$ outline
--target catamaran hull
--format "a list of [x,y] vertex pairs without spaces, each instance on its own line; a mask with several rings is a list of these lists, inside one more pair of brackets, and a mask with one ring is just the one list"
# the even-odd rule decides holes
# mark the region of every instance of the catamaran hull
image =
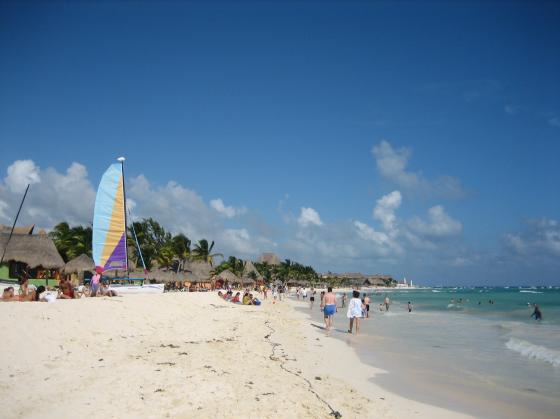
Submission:
[[107,289],[115,291],[117,295],[132,294],[160,294],[164,292],[164,284],[147,284],[145,285],[110,285]]

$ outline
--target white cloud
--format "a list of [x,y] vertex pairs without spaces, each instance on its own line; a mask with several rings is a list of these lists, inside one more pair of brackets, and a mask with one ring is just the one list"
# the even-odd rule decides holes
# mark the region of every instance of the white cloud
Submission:
[[526,256],[535,255],[541,257],[553,257],[558,263],[560,255],[560,224],[557,220],[551,219],[544,218],[540,219],[527,221],[525,230],[523,232],[506,234],[504,237],[506,245],[517,254]]
[[381,222],[384,228],[389,232],[394,234],[397,229],[397,220],[395,212],[400,206],[402,201],[402,197],[400,191],[394,191],[377,200],[376,205],[373,210],[373,217]]
[[409,193],[415,194],[434,195],[449,198],[459,198],[464,197],[466,193],[459,180],[450,176],[441,176],[433,181],[428,181],[421,173],[408,171],[406,169],[412,153],[410,149],[406,148],[394,149],[388,141],[382,140],[379,144],[373,147],[371,151],[376,161],[377,167],[381,175]]
[[237,208],[230,206],[226,206],[222,200],[223,199],[214,199],[210,201],[210,206],[219,213],[228,218],[232,218],[236,216],[244,214],[246,211],[246,207]]
[[19,193],[24,191],[28,184],[32,185],[40,182],[41,178],[39,173],[39,169],[32,160],[17,160],[7,168],[7,175],[4,180],[5,183],[12,192]]
[[300,226],[305,227],[312,225],[320,226],[324,224],[323,223],[318,213],[315,209],[311,208],[302,207],[300,215],[297,221]]
[[245,228],[240,229],[224,229],[219,238],[225,248],[231,249],[232,253],[238,256],[254,255],[258,253],[258,249],[255,242],[249,233]]
[[379,245],[385,244],[389,241],[389,237],[386,233],[377,231],[373,228],[366,224],[359,221],[354,221],[354,224],[360,237],[365,240],[371,241]]
[[462,231],[462,224],[458,221],[453,219],[447,214],[442,206],[438,205],[428,209],[428,221],[425,221],[415,216],[409,223],[410,228],[416,233],[428,237],[443,237],[456,235]]
[[35,224],[42,227],[51,228],[60,221],[67,221],[72,224],[91,224],[95,192],[91,183],[88,179],[86,167],[74,161],[64,174],[52,168],[43,170],[30,160],[14,162],[7,170],[8,174],[0,185],[0,193],[5,204],[3,210],[0,214],[4,222],[12,222],[22,197],[21,192],[29,182],[31,186],[17,224]]

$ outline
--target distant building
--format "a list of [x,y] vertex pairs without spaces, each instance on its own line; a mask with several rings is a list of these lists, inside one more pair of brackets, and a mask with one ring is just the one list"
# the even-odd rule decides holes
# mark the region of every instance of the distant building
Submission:
[[276,254],[274,253],[264,253],[259,257],[258,262],[261,263],[267,263],[270,265],[280,265],[280,260]]
[[329,272],[321,274],[321,278],[325,279],[328,278],[334,278],[341,279],[341,284],[344,286],[350,286],[358,288],[364,286],[382,286],[386,287],[395,286],[396,282],[391,275],[379,274],[368,275],[358,272],[352,272],[336,273]]

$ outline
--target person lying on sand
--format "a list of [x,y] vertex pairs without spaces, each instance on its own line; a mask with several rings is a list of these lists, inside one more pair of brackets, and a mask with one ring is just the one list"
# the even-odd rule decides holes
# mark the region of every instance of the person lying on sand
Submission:
[[14,287],[9,286],[11,287],[4,288],[2,296],[0,299],[1,302],[6,302],[19,301],[19,300],[18,296],[15,296],[14,291]]
[[252,294],[249,294],[250,303],[248,304],[253,305],[257,305],[257,306],[261,304],[260,299],[259,301],[257,297],[254,298]]
[[117,296],[117,292],[113,290],[109,289],[106,283],[101,283],[99,292],[101,296],[112,297],[113,297]]
[[71,282],[63,281],[60,285],[60,291],[58,297],[60,299],[72,299],[75,297],[73,288],[70,283]]

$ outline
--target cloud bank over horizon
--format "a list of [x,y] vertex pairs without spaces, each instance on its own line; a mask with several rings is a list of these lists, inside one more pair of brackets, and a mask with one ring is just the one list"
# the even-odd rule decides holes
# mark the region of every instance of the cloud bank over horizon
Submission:
[[[550,266],[557,266],[560,259],[560,222],[546,218],[525,222],[517,232],[505,232],[499,240],[503,247],[484,252],[477,251],[465,242],[465,226],[440,203],[434,202],[425,211],[410,215],[410,208],[415,196],[408,193],[412,189],[420,189],[432,199],[464,197],[464,189],[456,178],[448,182],[427,180],[422,174],[406,170],[410,152],[407,148],[396,149],[385,139],[371,149],[381,177],[391,180],[398,188],[377,197],[371,204],[369,220],[353,216],[332,220],[321,215],[326,209],[299,205],[299,216],[273,213],[263,219],[258,215],[259,209],[240,204],[234,205],[219,198],[205,200],[196,190],[172,180],[164,184],[153,183],[143,174],[127,179],[127,197],[134,219],[152,217],[174,234],[183,233],[193,240],[204,238],[216,241],[216,250],[224,254],[253,259],[263,252],[274,251],[280,256],[313,266],[320,271],[361,271],[367,273],[387,272],[397,276],[402,272],[409,277],[422,276],[426,283],[433,283],[446,278],[460,278],[456,282],[464,281],[477,269],[485,269],[499,277],[501,267],[504,277],[518,267],[533,268],[544,261]],[[8,166],[0,183],[0,223],[11,224],[26,185],[32,185],[18,224],[31,223],[50,230],[60,221],[84,225],[91,225],[96,191],[85,165],[74,161],[63,172],[51,167],[41,168],[32,160],[16,160]],[[279,196],[279,202],[285,207],[284,197]]]

